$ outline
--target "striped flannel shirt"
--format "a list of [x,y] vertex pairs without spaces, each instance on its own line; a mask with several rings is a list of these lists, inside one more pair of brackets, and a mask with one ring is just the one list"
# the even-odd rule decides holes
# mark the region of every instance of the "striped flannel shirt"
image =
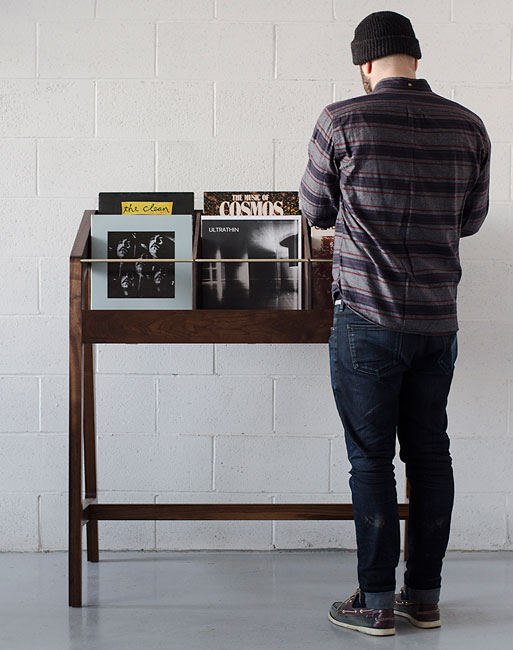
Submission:
[[332,298],[340,297],[363,318],[389,329],[430,335],[449,334],[457,331],[457,288],[462,272],[459,259],[459,239],[478,232],[488,212],[491,142],[481,118],[466,107],[434,93],[426,80],[403,77],[390,77],[380,80],[369,94],[329,104],[318,118],[308,148],[308,163],[300,184],[301,209],[310,224],[325,228],[335,226]]

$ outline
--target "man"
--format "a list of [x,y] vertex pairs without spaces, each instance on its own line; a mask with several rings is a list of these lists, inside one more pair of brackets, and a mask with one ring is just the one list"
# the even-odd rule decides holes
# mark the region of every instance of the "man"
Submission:
[[[348,456],[357,545],[358,589],[346,601],[333,603],[328,617],[334,624],[376,635],[395,634],[395,612],[419,627],[440,627],[439,603],[442,562],[447,547],[454,496],[452,461],[449,451],[446,406],[457,354],[456,289],[462,273],[458,254],[459,238],[477,233],[487,215],[491,143],[482,120],[470,110],[433,92],[425,79],[415,78],[421,51],[409,19],[392,11],[370,13],[356,28],[351,46],[354,65],[359,65],[366,95],[330,104],[320,114],[309,145],[309,159],[300,187],[301,208],[310,224],[326,228],[335,225],[332,296],[335,304],[329,347],[332,389],[343,426]],[[393,463],[396,433],[410,488],[406,570],[402,589],[395,595],[395,572],[400,556],[400,533]]]

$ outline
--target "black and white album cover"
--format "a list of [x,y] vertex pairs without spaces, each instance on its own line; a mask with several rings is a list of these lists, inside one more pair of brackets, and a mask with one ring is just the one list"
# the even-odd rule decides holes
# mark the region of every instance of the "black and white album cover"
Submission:
[[[91,309],[192,309],[192,215],[159,215],[99,214],[91,214],[91,257],[99,261],[92,263],[91,284]],[[181,262],[171,261],[176,259],[185,261]],[[112,259],[116,262],[103,262]]]
[[[201,259],[221,260],[201,263],[202,308],[223,309],[301,309],[301,262],[245,262],[244,259],[296,259],[301,257],[300,216],[261,217],[257,218],[241,217],[201,216]],[[229,262],[222,259],[237,259],[242,261]]]
[[[120,260],[119,264],[108,264],[107,293],[108,298],[175,298],[175,264],[171,262],[161,262],[160,259],[174,258],[175,244],[175,231],[108,231],[108,259],[114,258]],[[122,259],[133,259],[140,258],[149,262],[126,262]]]

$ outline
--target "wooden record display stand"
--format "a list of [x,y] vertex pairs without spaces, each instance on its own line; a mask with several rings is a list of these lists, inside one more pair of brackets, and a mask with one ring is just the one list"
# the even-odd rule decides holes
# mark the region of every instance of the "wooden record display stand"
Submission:
[[[332,309],[311,309],[311,256],[307,225],[303,217],[303,261],[303,309],[299,310],[215,310],[199,308],[199,289],[198,264],[193,261],[193,310],[91,310],[90,305],[90,287],[91,261],[90,220],[94,210],[85,210],[70,254],[69,381],[69,606],[82,607],[82,526],[86,525],[87,560],[93,562],[99,562],[98,520],[297,520],[310,519],[353,520],[352,504],[294,504],[99,504],[97,498],[97,481],[93,345],[99,343],[327,343],[333,315]],[[200,211],[195,212],[193,259],[199,258]],[[399,517],[407,521],[408,503],[398,504]]]

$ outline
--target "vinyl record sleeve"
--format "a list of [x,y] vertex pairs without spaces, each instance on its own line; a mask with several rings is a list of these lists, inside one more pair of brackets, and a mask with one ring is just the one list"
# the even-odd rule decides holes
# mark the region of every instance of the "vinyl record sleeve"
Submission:
[[171,214],[188,214],[192,215],[194,212],[194,192],[99,192],[99,205],[98,212],[102,214],[138,214],[132,210],[123,209],[121,204],[150,203],[172,203]]
[[[192,262],[160,262],[159,259],[192,259],[192,215],[131,215],[91,214],[91,253],[93,259],[119,259],[119,263],[93,262],[91,277],[91,309],[192,309]],[[142,257],[151,261],[144,263],[124,262],[123,258],[131,259]]]
[[260,217],[271,216],[296,215],[300,214],[299,201],[299,193],[295,191],[276,192],[278,191],[250,192],[204,192],[204,207],[203,214],[208,215],[233,216],[244,217],[256,216]]
[[209,309],[301,309],[302,302],[301,289],[301,262],[223,262],[222,259],[296,259],[302,257],[301,216],[241,217],[225,217],[206,215],[201,217],[201,258],[206,259],[221,259],[214,262],[202,263],[200,268],[202,308]]
[[[312,308],[328,309],[333,307],[333,303],[331,292],[333,279],[332,274],[332,263],[324,262],[312,262],[311,267],[312,297]],[[335,227],[324,229],[312,226],[310,230],[311,240],[311,257],[314,259],[326,259],[332,262],[333,254]]]

